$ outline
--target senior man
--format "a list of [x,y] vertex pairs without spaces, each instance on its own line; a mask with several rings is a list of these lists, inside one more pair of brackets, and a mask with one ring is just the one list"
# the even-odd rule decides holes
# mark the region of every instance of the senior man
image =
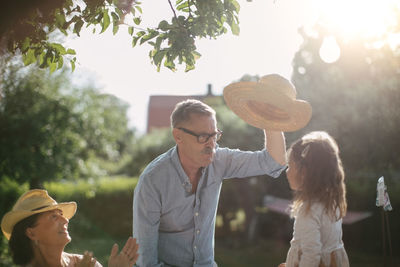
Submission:
[[214,239],[215,221],[220,191],[223,180],[230,178],[241,178],[266,174],[277,178],[285,167],[286,161],[286,154],[285,141],[283,132],[264,130],[265,136],[265,149],[253,152],[218,147],[217,142],[223,133],[217,128],[215,112],[211,107],[198,100],[187,100],[177,104],[171,116],[172,132],[176,145],[169,150],[152,161],[144,170],[135,189],[133,204],[133,235],[140,243],[138,266],[177,266],[181,267],[192,266],[217,266],[214,260]]

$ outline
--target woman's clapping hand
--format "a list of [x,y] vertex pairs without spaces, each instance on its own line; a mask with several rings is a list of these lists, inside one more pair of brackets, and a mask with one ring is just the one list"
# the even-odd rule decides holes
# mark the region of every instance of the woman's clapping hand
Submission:
[[116,244],[113,245],[108,263],[108,267],[130,267],[134,265],[139,255],[137,252],[138,252],[139,245],[136,243],[136,239],[129,237],[123,248],[119,254],[118,251],[118,245]]

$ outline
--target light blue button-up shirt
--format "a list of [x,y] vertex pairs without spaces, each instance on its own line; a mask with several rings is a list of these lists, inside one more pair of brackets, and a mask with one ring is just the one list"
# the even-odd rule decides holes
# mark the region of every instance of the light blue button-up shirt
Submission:
[[215,221],[219,196],[223,179],[247,177],[266,174],[277,178],[285,167],[274,161],[267,151],[247,152],[225,148],[217,148],[214,160],[210,165],[204,168],[195,193],[191,193],[192,187],[188,177],[182,168],[176,146],[159,156],[148,165],[140,177],[134,192],[133,209],[133,235],[139,243],[139,259],[137,263],[140,266],[177,266],[181,267],[192,266],[213,266],[214,260],[214,237]]

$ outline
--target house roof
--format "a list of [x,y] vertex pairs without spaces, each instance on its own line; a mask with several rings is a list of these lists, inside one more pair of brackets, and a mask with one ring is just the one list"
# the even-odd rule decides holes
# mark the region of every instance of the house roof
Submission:
[[202,100],[205,96],[186,96],[156,95],[151,95],[150,98],[148,108],[147,132],[147,133],[156,128],[163,128],[170,127],[170,116],[175,107],[176,104],[184,100],[189,99],[193,99]]
[[188,99],[192,99],[203,100],[207,97],[212,95],[212,89],[211,84],[207,84],[207,94],[203,95],[151,95],[149,101],[148,109],[147,126],[147,133],[151,132],[153,129],[170,127],[170,116],[175,107],[176,104],[184,100]]

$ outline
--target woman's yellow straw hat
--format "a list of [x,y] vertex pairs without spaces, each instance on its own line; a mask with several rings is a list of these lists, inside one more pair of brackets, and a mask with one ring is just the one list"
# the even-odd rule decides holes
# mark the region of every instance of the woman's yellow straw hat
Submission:
[[305,101],[296,99],[296,92],[295,88],[288,80],[277,74],[271,74],[262,77],[258,82],[239,82],[233,83],[225,87],[223,92],[225,100],[230,109],[246,122],[251,125],[258,128],[277,131],[282,131],[286,132],[295,131],[305,127],[311,118],[312,112],[311,105]]
[[5,214],[1,222],[1,228],[5,237],[9,240],[11,236],[14,226],[20,221],[34,214],[40,213],[56,209],[61,209],[65,218],[69,219],[74,216],[77,208],[76,202],[72,202],[58,203],[52,198],[48,194],[46,190],[34,189],[27,192],[20,197],[17,201],[12,210]]

